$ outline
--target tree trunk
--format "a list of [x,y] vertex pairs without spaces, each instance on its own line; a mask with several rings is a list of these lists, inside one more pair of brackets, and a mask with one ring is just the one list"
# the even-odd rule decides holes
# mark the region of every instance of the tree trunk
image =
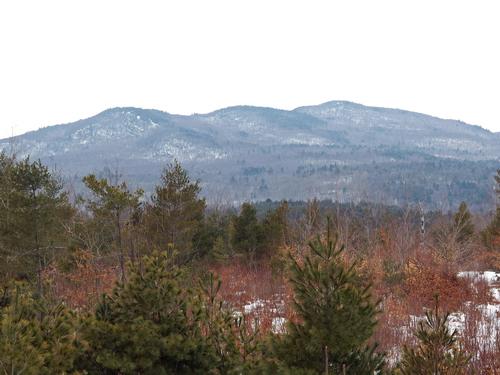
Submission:
[[121,225],[120,222],[120,212],[118,211],[116,215],[117,223],[118,244],[119,248],[119,260],[121,276],[121,282],[124,283],[125,281],[125,272],[124,259],[124,255],[122,243]]
[[324,348],[325,366],[325,375],[328,375],[329,371],[329,365],[328,350],[328,346],[325,346]]

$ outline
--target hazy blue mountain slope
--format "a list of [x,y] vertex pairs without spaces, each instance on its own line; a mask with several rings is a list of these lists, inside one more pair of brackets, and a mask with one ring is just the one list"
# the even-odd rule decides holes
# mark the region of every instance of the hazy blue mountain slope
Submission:
[[486,208],[491,206],[493,171],[500,166],[500,134],[490,132],[480,127],[403,110],[371,107],[349,102],[331,101],[320,105],[301,107],[291,111],[249,106],[230,107],[209,113],[188,116],[174,115],[162,111],[134,108],[113,108],[87,119],[68,124],[52,126],[9,139],[0,140],[0,149],[15,150],[19,156],[30,155],[58,168],[78,190],[82,175],[118,169],[132,183],[151,190],[162,168],[176,157],[203,183],[203,193],[212,201],[239,202],[250,199],[305,199],[313,197],[338,199],[344,201],[372,200],[395,204],[422,202],[426,207],[449,209],[457,206],[461,200],[468,200],[475,208]]

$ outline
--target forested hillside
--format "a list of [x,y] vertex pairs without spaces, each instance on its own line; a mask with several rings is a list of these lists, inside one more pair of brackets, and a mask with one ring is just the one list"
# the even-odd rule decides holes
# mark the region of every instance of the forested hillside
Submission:
[[209,113],[184,116],[137,108],[113,108],[87,119],[68,124],[48,127],[9,139],[0,140],[0,149],[41,160],[52,169],[57,168],[79,193],[85,191],[81,179],[90,172],[104,178],[108,170],[119,170],[132,186],[139,186],[151,193],[164,165],[174,159],[179,160],[195,179],[200,179],[203,188],[202,195],[211,203],[241,204],[245,201],[325,199],[344,202],[367,201],[392,205],[423,204],[426,209],[455,210],[464,199],[473,210],[488,210],[494,199],[491,175],[497,169],[500,158],[500,134],[458,121],[441,119],[423,114],[394,109],[371,107],[349,102],[333,101],[316,106],[302,107],[289,111],[270,108],[244,106],[230,107]]
[[[203,192],[204,183],[196,181],[177,160],[164,165],[152,188],[144,189],[118,175],[101,176],[89,173],[81,178],[81,196],[63,184],[63,180],[40,161],[0,153],[0,371],[7,374],[423,374],[492,374],[500,372],[500,207],[491,202],[487,213],[472,213],[466,200],[452,211],[423,210],[417,205],[390,206],[377,203],[348,203],[328,200],[244,202],[240,205],[207,205]],[[500,200],[500,170],[490,173],[476,166]],[[313,172],[304,179],[318,182]]]

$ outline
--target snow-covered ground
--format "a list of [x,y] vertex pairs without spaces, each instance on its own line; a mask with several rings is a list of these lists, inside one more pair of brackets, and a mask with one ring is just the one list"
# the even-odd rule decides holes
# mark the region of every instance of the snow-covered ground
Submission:
[[[481,272],[471,271],[464,271],[458,273],[457,277],[469,279],[473,288],[476,288],[478,283],[486,283],[492,296],[488,303],[474,305],[472,302],[466,302],[462,311],[457,311],[450,314],[449,319],[449,329],[456,330],[459,335],[474,335],[477,340],[478,347],[486,351],[490,348],[494,348],[497,344],[500,337],[500,272],[488,271]],[[277,334],[285,332],[287,319],[283,315],[283,302],[276,304],[280,296],[275,295],[274,302],[268,300],[256,299],[243,305],[241,310],[234,313],[239,316],[251,314],[264,309],[269,311],[273,314],[271,328],[272,332]],[[419,321],[426,318],[423,316],[410,316],[410,322],[409,326],[399,328],[401,334],[408,336],[414,335],[411,327],[415,327]],[[389,357],[398,358],[400,348],[394,348],[394,352]]]
[[479,313],[479,320],[475,327],[470,327],[466,313],[461,311],[451,314],[449,325],[451,329],[456,329],[459,334],[466,335],[470,334],[474,332],[480,347],[484,349],[495,346],[500,336],[500,273],[492,271],[477,272],[473,271],[465,271],[458,273],[458,277],[468,278],[473,283],[482,282],[486,282],[490,291],[491,297],[491,302],[473,306],[471,302],[465,304],[466,308]]

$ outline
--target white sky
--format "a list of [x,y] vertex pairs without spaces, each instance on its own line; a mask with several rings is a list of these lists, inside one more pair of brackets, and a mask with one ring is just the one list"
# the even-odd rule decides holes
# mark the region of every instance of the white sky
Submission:
[[384,0],[350,1],[206,0],[150,1],[102,0],[96,1],[0,0],[0,138],[48,125],[69,122],[88,117],[112,106],[134,106],[159,109],[180,114],[201,113],[236,104],[261,105],[287,109],[332,100],[349,100],[365,104],[413,110],[447,118],[459,119],[500,132],[500,1],[428,1]]

